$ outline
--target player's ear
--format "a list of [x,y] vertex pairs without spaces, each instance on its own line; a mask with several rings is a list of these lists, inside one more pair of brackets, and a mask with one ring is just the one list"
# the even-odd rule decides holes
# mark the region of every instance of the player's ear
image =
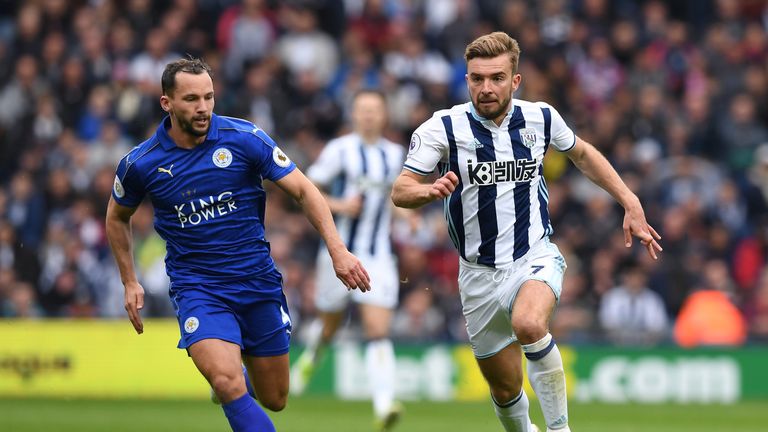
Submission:
[[160,104],[162,109],[166,112],[170,112],[171,108],[170,101],[169,97],[166,95],[162,95],[160,98]]
[[512,85],[513,91],[516,91],[519,87],[521,83],[522,79],[522,75],[519,73],[515,73],[512,78]]

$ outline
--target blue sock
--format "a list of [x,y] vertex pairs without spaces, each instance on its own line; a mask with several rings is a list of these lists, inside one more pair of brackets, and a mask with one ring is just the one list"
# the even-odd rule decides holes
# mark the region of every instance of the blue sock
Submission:
[[243,396],[222,406],[233,432],[277,432],[269,417],[250,395],[244,394]]
[[247,369],[243,364],[242,368],[246,384],[248,396],[249,394],[252,398],[257,399],[255,392],[248,374]]

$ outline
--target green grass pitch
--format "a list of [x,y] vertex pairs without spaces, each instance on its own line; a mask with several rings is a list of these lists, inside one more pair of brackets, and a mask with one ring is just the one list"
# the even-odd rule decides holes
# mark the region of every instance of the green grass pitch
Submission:
[[[36,432],[40,431],[73,432],[184,431],[230,431],[220,408],[206,401],[108,400],[0,399],[0,432]],[[572,403],[570,407],[572,429],[577,432],[692,432],[696,431],[721,432],[752,432],[765,431],[766,401],[751,401],[728,406],[708,405],[605,405]],[[287,410],[270,414],[279,432],[372,432],[371,406],[365,402],[349,402],[326,398],[291,398]],[[435,402],[405,402],[406,411],[402,422],[396,427],[396,432],[498,432],[502,430],[495,417],[489,403]],[[541,427],[543,422],[538,406],[534,401],[532,407],[533,420]]]

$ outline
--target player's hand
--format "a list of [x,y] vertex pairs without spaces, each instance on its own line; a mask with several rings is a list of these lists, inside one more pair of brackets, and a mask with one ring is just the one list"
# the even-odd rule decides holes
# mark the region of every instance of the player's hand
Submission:
[[339,200],[337,206],[337,213],[350,217],[355,218],[360,214],[363,208],[363,197],[359,195],[355,196],[347,199]]
[[125,309],[134,328],[138,334],[143,334],[143,325],[139,311],[144,307],[144,288],[137,282],[130,282],[125,285]]
[[457,175],[452,171],[448,171],[445,175],[439,178],[430,186],[429,195],[434,200],[446,198],[454,191],[459,182]]
[[358,289],[362,292],[370,291],[370,278],[367,272],[357,257],[352,254],[348,250],[344,249],[343,251],[331,255],[336,275],[348,289]]
[[631,247],[632,243],[632,236],[636,236],[646,248],[649,254],[654,260],[658,259],[657,253],[663,250],[658,241],[661,237],[654,228],[647,223],[642,207],[638,205],[639,206],[626,208],[623,224],[623,228],[626,247]]

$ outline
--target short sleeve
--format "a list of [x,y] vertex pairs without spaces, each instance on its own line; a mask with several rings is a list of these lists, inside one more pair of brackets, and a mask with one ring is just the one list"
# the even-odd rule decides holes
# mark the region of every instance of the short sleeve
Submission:
[[258,170],[261,176],[274,182],[279,180],[294,170],[296,166],[290,159],[262,129],[254,128],[253,132],[249,133],[246,139],[247,141],[246,150],[254,168]]
[[132,208],[137,207],[143,199],[146,193],[145,185],[143,180],[133,159],[136,152],[136,148],[121,158],[117,168],[112,191],[112,197],[119,205]]
[[547,105],[551,114],[551,137],[550,144],[559,151],[563,152],[571,150],[574,146],[576,137],[573,131],[569,128],[560,114],[551,106]]
[[328,186],[341,173],[343,168],[342,164],[343,156],[341,142],[333,140],[329,142],[322,150],[317,160],[311,165],[307,171],[307,176],[312,182],[324,186]]
[[446,155],[448,154],[448,146],[445,128],[441,119],[435,116],[417,128],[413,134],[410,141],[408,153],[404,164],[404,168],[421,175],[427,175],[433,172],[440,162],[445,162]]

